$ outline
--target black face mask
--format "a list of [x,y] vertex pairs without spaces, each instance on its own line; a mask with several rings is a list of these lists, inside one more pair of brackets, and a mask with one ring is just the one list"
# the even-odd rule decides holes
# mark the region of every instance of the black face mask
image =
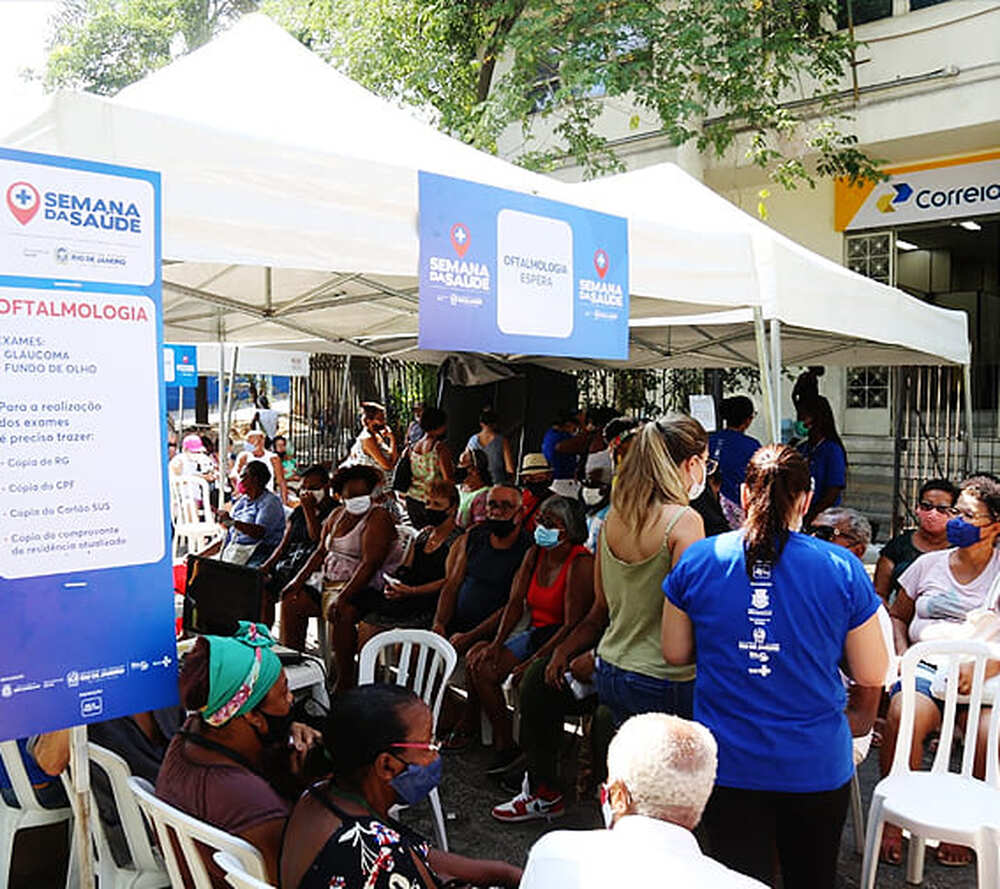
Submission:
[[549,492],[551,483],[547,481],[542,481],[540,482],[531,482],[527,484],[527,488],[535,497],[540,498]]
[[462,484],[466,482],[470,473],[470,467],[457,467],[454,472],[454,476],[457,483]]
[[266,732],[261,733],[254,725],[254,730],[263,747],[287,747],[293,715],[290,708],[287,714],[280,715],[270,714],[260,710],[256,711],[265,718],[268,726]]
[[425,515],[427,522],[431,525],[436,526],[440,525],[448,519],[450,515],[450,510],[441,510],[425,509]]
[[515,530],[515,522],[511,519],[487,519],[485,523],[491,532],[501,538],[509,536]]

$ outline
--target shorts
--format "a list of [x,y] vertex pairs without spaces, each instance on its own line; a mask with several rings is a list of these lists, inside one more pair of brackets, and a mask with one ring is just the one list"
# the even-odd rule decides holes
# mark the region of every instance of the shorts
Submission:
[[562,625],[547,625],[549,626],[534,627],[511,636],[504,642],[504,647],[510,651],[521,662],[525,661],[533,655],[547,642],[552,638]]
[[[936,673],[936,667],[922,661],[917,666],[915,676],[915,685],[917,693],[932,701],[943,716],[945,703],[942,699],[936,697],[932,694],[931,689]],[[889,694],[891,698],[902,691],[901,679],[891,687]]]

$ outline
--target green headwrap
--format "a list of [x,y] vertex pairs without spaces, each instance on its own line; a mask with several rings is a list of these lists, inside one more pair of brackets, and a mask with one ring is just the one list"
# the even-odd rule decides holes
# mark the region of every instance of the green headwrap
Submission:
[[262,701],[279,677],[282,668],[280,660],[271,649],[275,642],[265,625],[241,621],[234,637],[205,636],[209,644],[209,691],[207,704],[201,709],[202,719],[210,725],[217,727],[225,724],[235,717],[250,711]]

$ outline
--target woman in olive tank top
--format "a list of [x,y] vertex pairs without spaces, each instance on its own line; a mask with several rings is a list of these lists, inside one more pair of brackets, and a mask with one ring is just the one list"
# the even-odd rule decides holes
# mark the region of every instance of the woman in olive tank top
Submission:
[[688,545],[704,536],[701,518],[688,504],[702,492],[708,474],[707,434],[696,420],[676,413],[645,425],[633,438],[633,443],[616,476],[609,514],[601,531],[595,562],[595,602],[588,616],[554,653],[546,678],[555,682],[572,656],[599,641],[594,679],[600,702],[610,708],[616,724],[641,712],[666,712],[692,718],[695,665],[671,666],[663,658],[660,641],[663,580]]

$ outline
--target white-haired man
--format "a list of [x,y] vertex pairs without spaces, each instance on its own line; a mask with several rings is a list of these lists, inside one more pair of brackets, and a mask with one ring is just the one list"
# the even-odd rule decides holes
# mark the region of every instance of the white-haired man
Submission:
[[718,748],[710,731],[699,723],[660,713],[649,713],[628,718],[610,744],[608,755],[608,778],[602,789],[602,811],[609,830],[581,831],[557,831],[546,834],[532,847],[520,889],[588,889],[592,887],[673,885],[694,889],[761,889],[762,883],[733,871],[702,854],[692,831],[698,823],[715,781]]

